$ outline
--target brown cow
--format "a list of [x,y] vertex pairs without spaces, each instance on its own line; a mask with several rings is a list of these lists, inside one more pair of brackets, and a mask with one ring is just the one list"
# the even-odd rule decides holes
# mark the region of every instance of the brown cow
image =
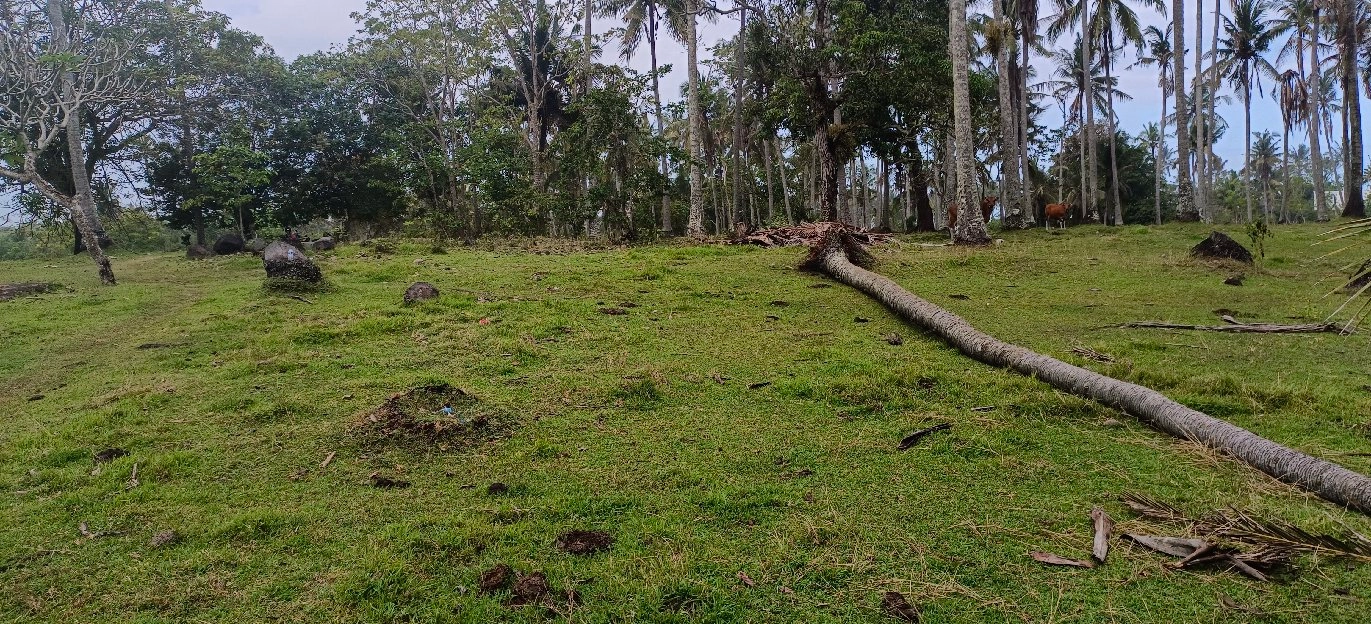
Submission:
[[1066,225],[1066,219],[1070,209],[1070,204],[1066,203],[1054,203],[1046,205],[1044,213],[1045,217],[1045,229],[1051,229],[1051,224],[1055,221],[1060,224],[1061,229],[1065,229]]
[[[988,225],[992,215],[994,207],[998,200],[998,196],[985,196],[981,202],[981,210],[983,218],[983,222]],[[958,215],[958,206],[955,202],[948,206],[948,223],[947,227],[950,229],[956,226]]]

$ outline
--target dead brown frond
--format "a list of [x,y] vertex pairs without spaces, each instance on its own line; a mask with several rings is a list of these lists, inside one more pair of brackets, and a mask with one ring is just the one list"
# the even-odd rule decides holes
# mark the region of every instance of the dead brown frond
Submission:
[[1283,520],[1258,518],[1235,507],[1218,511],[1203,521],[1202,526],[1211,533],[1234,541],[1256,546],[1257,550],[1246,553],[1251,556],[1290,559],[1299,554],[1316,554],[1328,557],[1345,557],[1371,563],[1371,539],[1352,532],[1340,537],[1331,535],[1312,533]]
[[1139,493],[1126,493],[1121,496],[1123,502],[1131,509],[1137,513],[1150,519],[1166,522],[1179,523],[1192,523],[1193,521],[1177,508],[1169,504]]

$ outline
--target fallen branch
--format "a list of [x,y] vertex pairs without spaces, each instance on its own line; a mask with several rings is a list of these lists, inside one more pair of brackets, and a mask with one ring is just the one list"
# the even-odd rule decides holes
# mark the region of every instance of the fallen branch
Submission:
[[822,271],[874,298],[910,322],[933,333],[969,357],[989,365],[1006,368],[1043,381],[1057,389],[1098,402],[1131,415],[1145,423],[1170,435],[1220,450],[1277,479],[1304,488],[1332,502],[1371,514],[1371,478],[1333,463],[1313,457],[1261,437],[1242,428],[1187,407],[1151,389],[1102,375],[997,339],[978,330],[958,316],[916,296],[889,279],[856,265],[849,257],[866,264],[872,259],[840,224],[826,226],[822,242],[814,247],[804,267]]
[[1225,315],[1221,317],[1228,324],[1213,326],[1168,323],[1152,321],[1143,321],[1126,323],[1113,326],[1119,328],[1147,328],[1174,329],[1242,333],[1321,333],[1325,332],[1340,333],[1351,333],[1345,329],[1334,323],[1281,324],[1259,323],[1241,323],[1231,316]]
[[920,440],[927,435],[942,430],[950,429],[952,425],[950,422],[945,422],[916,431],[903,439],[899,445],[898,450],[906,450],[914,446]]

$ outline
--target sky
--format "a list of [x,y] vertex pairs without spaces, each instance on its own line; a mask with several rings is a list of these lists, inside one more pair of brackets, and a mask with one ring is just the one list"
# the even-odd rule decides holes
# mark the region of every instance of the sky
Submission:
[[[204,8],[229,15],[236,27],[259,34],[285,59],[290,60],[300,55],[343,45],[358,29],[350,14],[365,9],[365,0],[203,0]],[[1136,134],[1147,124],[1157,122],[1161,113],[1161,95],[1154,68],[1131,68],[1137,58],[1131,48],[1120,63],[1118,74],[1121,90],[1133,96],[1131,101],[1117,103],[1121,129]],[[1244,146],[1243,109],[1239,95],[1230,104],[1218,106],[1218,114],[1227,121],[1230,129],[1217,145],[1218,156],[1227,160],[1229,168],[1242,167]],[[685,77],[685,52],[682,46],[667,36],[659,42],[659,62],[674,66],[663,84],[663,96],[675,100]],[[1280,134],[1281,124],[1276,101],[1268,94],[1263,100],[1254,91],[1252,127],[1254,133],[1266,129]],[[721,39],[732,36],[737,30],[737,15],[727,15],[714,24],[701,23],[701,61],[710,57],[707,49]],[[1143,24],[1164,27],[1168,19],[1133,2]],[[1049,99],[1049,112],[1038,121],[1050,127],[1061,123],[1056,104]],[[628,64],[635,69],[646,70],[649,64],[645,45]],[[1053,68],[1046,59],[1037,59],[1034,63],[1040,77],[1050,76]],[[621,62],[618,50],[611,43],[600,62]],[[1186,18],[1188,40],[1193,40],[1194,15],[1189,9]],[[618,25],[607,20],[597,20],[595,28],[598,33]],[[1208,10],[1205,16],[1205,41],[1209,40],[1213,16]],[[1304,143],[1307,135],[1298,138],[1292,135],[1291,148]],[[1188,76],[1193,69],[1193,51],[1186,63]],[[1053,48],[1070,45],[1064,36]],[[1263,83],[1268,93],[1272,85]]]

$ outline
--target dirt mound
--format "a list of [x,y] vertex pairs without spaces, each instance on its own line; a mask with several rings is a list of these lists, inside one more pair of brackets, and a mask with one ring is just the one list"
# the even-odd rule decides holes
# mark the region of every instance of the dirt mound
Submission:
[[439,298],[440,293],[437,288],[430,282],[414,282],[406,291],[403,296],[403,302],[408,305],[421,301]]
[[1252,264],[1254,260],[1251,252],[1230,237],[1218,231],[1213,231],[1209,237],[1202,241],[1191,249],[1191,255],[1195,257],[1232,260],[1248,264]]
[[421,443],[446,448],[449,444],[461,441],[483,441],[499,437],[501,430],[498,419],[475,398],[462,390],[445,383],[434,383],[391,395],[380,406],[364,414],[355,432],[376,442],[392,441]]
[[0,301],[10,300],[22,296],[50,292],[55,288],[56,284],[42,283],[15,283],[13,284],[0,284]]
[[550,594],[550,586],[545,575],[541,572],[535,572],[520,576],[513,588],[512,595],[506,604],[510,606],[521,606],[539,603]]
[[481,591],[486,594],[498,592],[508,586],[513,575],[513,571],[510,565],[500,563],[481,574],[479,578],[478,585]]
[[588,555],[610,548],[614,542],[614,538],[606,532],[582,530],[577,529],[568,531],[560,535],[554,544],[559,550],[576,555]]

